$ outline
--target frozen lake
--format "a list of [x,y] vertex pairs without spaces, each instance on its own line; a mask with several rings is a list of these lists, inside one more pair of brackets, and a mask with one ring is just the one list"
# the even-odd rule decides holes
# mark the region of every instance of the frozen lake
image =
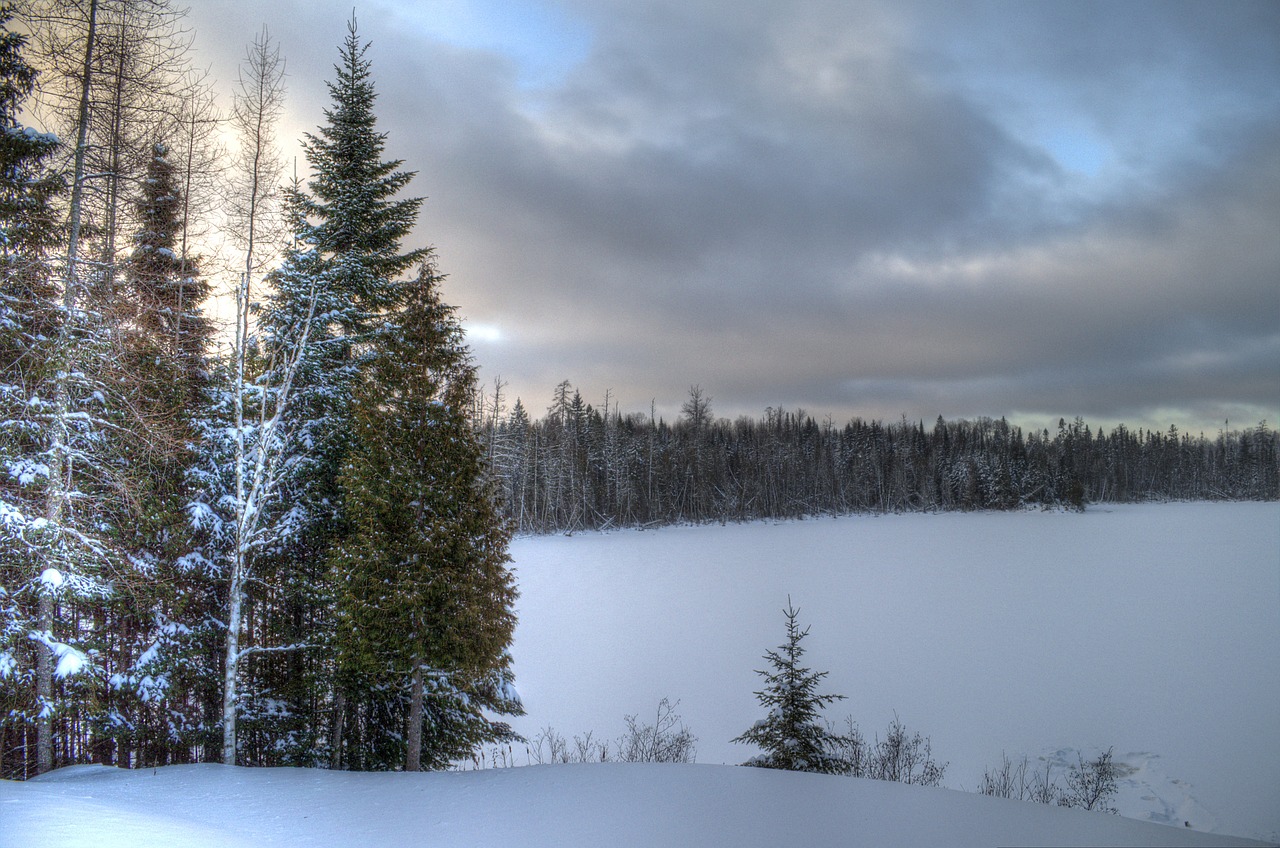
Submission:
[[763,651],[783,641],[783,609],[789,594],[811,632],[805,643],[809,666],[830,672],[825,690],[849,696],[827,712],[834,721],[852,714],[870,740],[897,714],[909,728],[931,736],[935,759],[951,761],[944,784],[971,790],[1002,754],[1035,756],[1058,748],[1115,748],[1117,758],[1148,763],[1141,774],[1156,782],[1149,805],[1189,819],[1200,829],[1275,839],[1280,830],[1280,514],[1280,503],[1102,506],[1081,514],[1050,512],[859,516],[788,523],[690,527],[518,539],[511,548],[522,593],[514,651],[517,681],[529,714],[514,724],[526,737],[549,725],[568,737],[590,730],[608,740],[621,733],[623,714],[650,714],[663,696],[680,702],[678,711],[698,738],[698,762],[736,764],[754,752],[729,741],[763,715],[754,697]]

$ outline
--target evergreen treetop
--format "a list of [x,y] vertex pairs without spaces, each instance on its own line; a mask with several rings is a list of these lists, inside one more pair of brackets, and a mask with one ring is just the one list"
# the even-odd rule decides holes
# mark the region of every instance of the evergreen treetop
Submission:
[[354,15],[335,68],[336,78],[327,84],[333,103],[324,113],[328,124],[305,136],[304,147],[313,172],[303,210],[312,226],[307,240],[330,261],[335,286],[350,295],[352,311],[341,320],[347,333],[359,332],[371,315],[393,306],[398,295],[392,282],[429,256],[426,248],[400,253],[401,242],[415,225],[422,198],[396,198],[414,177],[414,172],[401,170],[402,160],[382,160],[387,135],[378,131],[373,107],[376,96],[366,53],[370,44],[360,42]]
[[178,243],[183,224],[183,205],[176,167],[170,159],[168,145],[158,142],[152,147],[152,153],[136,204],[139,227],[134,237],[134,250],[128,262],[127,273],[140,325],[156,337],[157,343],[173,357],[181,368],[189,397],[193,398],[205,375],[204,351],[214,331],[200,309],[211,289],[201,276],[195,259],[180,255]]
[[[33,259],[58,243],[60,232],[51,201],[66,187],[61,175],[49,168],[50,160],[60,144],[57,137],[21,125],[18,119],[22,103],[34,90],[37,73],[22,55],[27,41],[25,36],[8,28],[14,14],[12,5],[4,4],[0,6],[0,249],[5,265],[3,271],[7,282],[18,269],[18,262],[30,266]],[[27,300],[50,299],[53,292],[42,289]],[[47,270],[39,275],[41,279],[47,278]]]

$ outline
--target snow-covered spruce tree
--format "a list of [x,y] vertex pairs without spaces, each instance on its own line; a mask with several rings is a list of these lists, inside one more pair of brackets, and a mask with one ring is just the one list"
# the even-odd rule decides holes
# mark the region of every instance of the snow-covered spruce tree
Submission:
[[157,765],[190,759],[190,749],[199,740],[202,711],[186,652],[178,649],[188,629],[183,622],[209,612],[190,610],[193,587],[188,585],[189,570],[179,558],[187,548],[182,510],[189,496],[186,474],[195,440],[193,420],[208,383],[205,349],[212,330],[200,309],[209,291],[193,258],[181,258],[178,245],[184,226],[180,176],[163,144],[157,143],[134,205],[138,228],[113,312],[120,320],[116,327],[117,387],[129,411],[128,452],[119,466],[132,478],[135,520],[119,530],[119,543],[130,552],[126,570],[116,574],[116,591],[104,610],[96,638],[108,684],[99,697],[103,711],[95,723],[95,759],[125,765]]
[[785,612],[787,641],[776,650],[768,650],[764,656],[773,670],[756,670],[765,680],[765,688],[755,693],[760,704],[768,710],[768,715],[732,741],[759,747],[764,752],[747,761],[744,765],[760,767],[831,774],[843,773],[846,769],[840,754],[842,740],[828,728],[822,719],[822,711],[828,704],[844,699],[843,695],[819,694],[818,685],[829,672],[815,672],[800,663],[805,650],[800,644],[810,628],[801,629],[797,622],[799,612],[789,600]]
[[[4,598],[6,642],[0,661],[20,707],[10,717],[35,724],[35,757],[24,747],[23,774],[53,769],[58,750],[72,761],[84,755],[80,737],[65,735],[54,745],[63,718],[75,719],[77,706],[92,709],[93,697],[84,671],[92,668],[89,640],[94,610],[108,591],[99,574],[104,564],[121,562],[111,538],[131,493],[118,468],[117,435],[124,431],[114,393],[103,377],[111,358],[109,329],[82,308],[78,255],[84,150],[86,144],[87,84],[82,93],[78,136],[71,180],[70,222],[55,240],[49,218],[51,198],[61,187],[45,166],[58,141],[17,126],[17,107],[31,90],[34,77],[20,56],[24,41],[9,31],[7,11],[0,33],[4,46],[2,64],[4,237],[7,260],[4,272],[4,361],[3,420],[4,486]],[[65,232],[65,262],[49,264]],[[91,36],[84,45],[85,69],[91,66],[94,43]]]
[[[384,313],[396,309],[402,286],[395,282],[427,256],[425,249],[402,251],[400,242],[413,228],[421,200],[396,197],[412,178],[399,161],[384,161],[385,135],[377,131],[370,65],[352,20],[329,88],[333,104],[324,112],[328,122],[303,142],[312,174],[305,191],[294,189],[289,201],[296,210],[294,234],[298,248],[272,280],[275,288],[259,321],[268,356],[277,364],[264,377],[272,385],[282,385],[288,347],[301,317],[311,311],[315,317],[306,349],[298,359],[282,433],[287,440],[280,484],[282,513],[264,520],[279,530],[277,541],[258,558],[257,570],[273,593],[272,618],[256,628],[261,649],[326,643],[333,628],[325,566],[330,548],[347,530],[338,478],[351,439],[351,391],[378,353],[376,333]],[[290,733],[305,745],[321,717],[316,711],[332,705],[330,728],[341,728],[344,693],[331,691],[331,656],[324,650],[303,651],[259,651],[242,686],[246,692],[270,691],[275,702],[286,701],[302,711]],[[263,748],[276,748],[274,740],[262,739]]]
[[[485,475],[483,448],[466,413],[476,388],[474,369],[453,309],[440,302],[436,276],[427,264],[405,288],[404,306],[388,316],[376,335],[377,355],[355,389],[352,442],[340,479],[350,532],[334,548],[333,563],[338,606],[337,649],[339,685],[347,694],[348,721],[359,744],[348,744],[347,765],[357,768],[438,768],[473,754],[481,745],[513,737],[508,725],[489,720],[484,713],[523,714],[511,684],[509,649],[514,627],[515,582],[506,565],[508,534]],[[376,757],[382,751],[396,757],[391,763]]]
[[[0,463],[0,639],[0,777],[24,777],[36,770],[36,764],[21,742],[42,713],[37,696],[37,657],[51,648],[30,635],[47,630],[41,623],[51,612],[51,588],[39,579],[51,562],[49,538],[42,532],[50,469],[48,453],[52,436],[45,410],[52,399],[54,346],[58,333],[57,290],[48,256],[58,243],[57,217],[51,202],[65,187],[61,178],[48,167],[58,145],[57,139],[21,126],[17,120],[21,104],[33,89],[36,73],[23,59],[24,37],[8,29],[14,13],[8,4],[0,7]],[[6,751],[25,751],[19,760],[4,760]]]

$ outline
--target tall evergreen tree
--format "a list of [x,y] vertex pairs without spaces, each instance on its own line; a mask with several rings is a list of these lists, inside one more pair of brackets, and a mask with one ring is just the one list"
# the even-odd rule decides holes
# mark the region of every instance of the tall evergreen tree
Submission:
[[299,466],[295,481],[301,515],[295,539],[324,545],[341,522],[335,483],[347,439],[351,391],[378,341],[370,333],[383,312],[396,306],[401,291],[395,280],[427,257],[425,248],[401,252],[401,242],[415,224],[421,199],[396,197],[413,177],[398,160],[384,161],[385,135],[377,131],[373,107],[376,97],[366,54],[369,45],[360,43],[353,18],[336,67],[336,79],[328,84],[333,103],[325,112],[328,123],[306,137],[304,146],[313,175],[305,191],[294,191],[291,201],[300,214],[295,222],[295,238],[301,247],[275,278],[276,289],[262,322],[268,345],[279,345],[293,330],[300,315],[310,310],[314,292],[315,327],[295,384],[298,397],[289,416],[293,437],[311,446],[310,461]]
[[479,745],[511,737],[509,726],[486,719],[483,710],[517,715],[523,712],[510,684],[509,649],[514,627],[515,582],[506,566],[508,534],[485,476],[483,448],[466,414],[476,389],[474,369],[452,309],[440,302],[436,277],[427,265],[406,288],[404,307],[385,322],[378,346],[380,353],[355,391],[353,447],[345,460],[341,480],[351,533],[335,547],[334,567],[338,596],[337,649],[343,688],[392,698],[398,708],[380,710],[397,724],[366,729],[368,733],[400,739],[399,721],[408,721],[402,761],[406,769],[437,768],[473,753]]
[[815,672],[800,663],[805,650],[800,644],[810,628],[801,629],[797,622],[799,613],[788,600],[788,607],[783,611],[786,618],[786,642],[776,650],[768,650],[764,656],[773,669],[756,671],[765,679],[765,688],[755,693],[760,704],[768,710],[768,715],[732,742],[757,745],[765,752],[747,761],[745,765],[779,769],[835,774],[845,770],[839,754],[842,739],[827,728],[821,718],[822,711],[828,704],[844,699],[843,695],[820,694],[817,687],[829,672]]
[[0,466],[0,777],[24,776],[36,766],[28,755],[15,763],[3,762],[4,751],[23,749],[15,740],[26,737],[27,726],[36,724],[42,709],[37,697],[37,656],[49,653],[51,645],[31,635],[44,632],[42,608],[51,604],[55,587],[40,579],[51,562],[53,539],[43,530],[53,432],[48,413],[54,386],[53,351],[58,335],[57,289],[48,260],[58,241],[57,218],[51,202],[63,189],[63,179],[48,166],[58,147],[57,139],[22,126],[18,121],[20,107],[33,88],[37,74],[22,56],[26,38],[10,29],[14,9],[0,5]]
[[[18,179],[16,195],[6,189],[7,199],[21,198],[5,239],[26,270],[5,280],[6,294],[14,294],[25,318],[3,328],[14,333],[16,360],[3,363],[3,370],[17,379],[5,393],[5,404],[20,403],[23,409],[5,417],[5,429],[19,436],[17,444],[6,439],[5,453],[15,449],[17,462],[6,457],[5,469],[16,484],[19,508],[3,511],[8,538],[18,542],[19,556],[11,565],[29,568],[27,581],[14,592],[35,609],[24,632],[34,648],[33,702],[36,743],[35,772],[49,771],[62,758],[73,762],[84,750],[66,729],[97,707],[86,672],[96,669],[99,654],[93,641],[96,612],[111,590],[102,568],[123,562],[116,532],[127,521],[134,491],[120,464],[124,436],[128,431],[118,390],[113,329],[82,307],[77,262],[79,216],[85,133],[79,131],[71,183],[71,219],[66,229],[65,275],[48,276],[49,236],[46,158],[57,140],[16,126],[16,105],[31,91],[32,76],[22,70],[21,41],[5,36],[4,125],[6,156],[15,156],[5,170],[6,180]],[[92,64],[93,38],[84,47],[85,68]],[[81,118],[87,113],[87,86],[81,100]]]
[[188,468],[196,434],[193,424],[208,382],[205,348],[212,331],[200,308],[209,291],[192,257],[182,258],[179,247],[185,206],[178,173],[164,144],[157,143],[134,205],[138,227],[115,314],[123,319],[115,329],[119,364],[116,381],[130,412],[129,448],[119,466],[131,479],[135,519],[119,531],[120,544],[132,552],[124,569],[115,575],[116,592],[102,611],[96,639],[108,683],[98,697],[103,710],[95,721],[98,760],[123,764],[154,765],[188,757],[184,752],[201,734],[201,708],[193,701],[191,667],[182,620],[191,616],[191,568],[179,557],[187,550],[182,512],[189,495]]
[[179,182],[180,176],[165,144],[159,142],[154,145],[136,205],[136,214],[139,224],[133,251],[126,268],[138,324],[179,369],[180,389],[190,398],[196,395],[205,377],[205,348],[214,330],[200,309],[209,295],[209,286],[201,276],[195,257],[183,255],[180,243],[185,226],[184,211],[186,205]]
[[[280,369],[293,359],[285,353],[302,314],[314,314],[306,350],[300,352],[282,433],[288,441],[281,502],[289,504],[274,522],[281,532],[261,564],[261,573],[277,591],[274,622],[258,629],[281,645],[328,642],[332,627],[331,604],[324,567],[332,544],[348,532],[338,476],[352,443],[352,393],[378,354],[382,316],[397,309],[404,292],[399,278],[427,257],[426,249],[401,251],[401,242],[414,226],[421,199],[397,197],[413,177],[398,160],[384,161],[385,135],[376,129],[375,93],[366,44],[361,44],[353,18],[329,87],[332,103],[325,113],[327,123],[303,141],[313,176],[304,191],[296,188],[288,198],[295,212],[295,248],[273,279],[276,290],[269,300],[261,324],[268,354],[277,364],[265,376],[270,385],[284,385]],[[312,711],[331,696],[324,689],[330,668],[327,652],[308,651],[301,659],[276,653],[255,658],[253,678],[267,688],[291,687],[293,697]],[[344,726],[345,691],[338,690],[332,701],[335,738]],[[315,681],[308,691],[297,691],[298,680]]]

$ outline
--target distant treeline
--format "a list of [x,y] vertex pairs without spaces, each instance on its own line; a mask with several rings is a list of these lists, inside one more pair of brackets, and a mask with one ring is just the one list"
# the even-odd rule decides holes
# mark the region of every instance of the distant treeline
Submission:
[[849,513],[1049,507],[1083,508],[1088,503],[1164,500],[1272,500],[1280,498],[1277,433],[1265,425],[1206,436],[1167,430],[1093,429],[1080,419],[1060,421],[1056,430],[1025,430],[1002,419],[879,422],[854,419],[840,427],[798,411],[767,409],[762,418],[715,419],[703,393],[695,387],[674,423],[650,414],[622,414],[611,403],[597,410],[566,382],[560,385],[545,416],[534,421],[518,399],[508,415],[503,412],[500,394],[478,409],[494,475],[517,533],[538,533],[689,522],[738,521]]

